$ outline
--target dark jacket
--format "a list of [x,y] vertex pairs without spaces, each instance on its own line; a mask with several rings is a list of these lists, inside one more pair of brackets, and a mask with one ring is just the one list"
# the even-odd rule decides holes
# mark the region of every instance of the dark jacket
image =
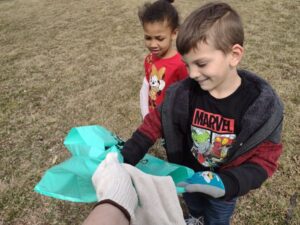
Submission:
[[[229,199],[234,197],[244,195],[252,189],[258,188],[267,178],[273,174],[277,167],[277,161],[282,151],[281,138],[281,133],[283,117],[283,106],[280,100],[274,91],[268,83],[254,74],[240,69],[238,72],[240,76],[254,83],[260,91],[259,95],[252,105],[248,109],[245,113],[241,122],[241,130],[229,152],[228,156],[221,166],[215,169],[223,181],[226,193],[224,198]],[[136,164],[146,153],[151,145],[161,136],[165,139],[165,144],[168,160],[173,163],[182,164],[183,155],[186,148],[186,140],[189,130],[189,95],[191,86],[195,81],[188,78],[171,86],[167,91],[164,101],[157,110],[147,115],[143,123],[133,135],[126,143],[122,152],[126,162],[132,164]]]

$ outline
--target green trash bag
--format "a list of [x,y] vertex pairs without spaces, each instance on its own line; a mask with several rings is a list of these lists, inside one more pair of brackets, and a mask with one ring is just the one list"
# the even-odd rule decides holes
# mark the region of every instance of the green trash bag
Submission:
[[[100,126],[95,125],[93,126],[87,126],[72,128],[65,139],[64,144],[67,149],[71,153],[71,157],[65,161],[48,169],[43,176],[39,183],[35,186],[34,190],[40,194],[59,199],[75,202],[83,202],[88,203],[97,201],[96,194],[91,179],[94,172],[98,166],[105,158],[108,153],[113,152],[117,152],[121,162],[124,162],[120,152],[124,142],[111,132]],[[144,172],[149,174],[161,176],[171,176],[175,183],[182,181],[193,175],[194,171],[192,169],[182,166],[170,163],[153,156],[146,154],[144,158],[137,164],[137,167]],[[185,190],[178,187],[176,192],[181,193]]]

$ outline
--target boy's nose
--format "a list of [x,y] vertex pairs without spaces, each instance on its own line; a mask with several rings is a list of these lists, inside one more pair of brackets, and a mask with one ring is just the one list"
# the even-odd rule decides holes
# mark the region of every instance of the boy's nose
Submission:
[[193,79],[197,78],[198,77],[201,75],[199,71],[196,69],[192,67],[190,67],[189,70],[189,77]]
[[189,75],[190,78],[193,79],[194,79],[198,77],[197,74],[190,72]]

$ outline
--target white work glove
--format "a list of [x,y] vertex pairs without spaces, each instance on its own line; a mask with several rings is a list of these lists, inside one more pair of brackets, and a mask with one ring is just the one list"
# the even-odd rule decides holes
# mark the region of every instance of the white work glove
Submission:
[[175,185],[171,177],[162,177],[149,175],[144,173],[138,169],[128,164],[120,164],[115,153],[109,153],[104,161],[100,165],[95,172],[92,178],[93,183],[96,190],[97,197],[101,202],[112,201],[128,211],[131,219],[130,221],[132,225],[185,225],[182,212],[177,195]]
[[128,214],[125,212],[129,213],[130,218],[127,219],[134,220],[134,211],[137,207],[138,201],[137,195],[132,183],[130,176],[127,172],[122,166],[118,160],[118,156],[117,153],[109,153],[106,157],[98,167],[94,173],[92,177],[92,181],[96,191],[97,198],[100,202],[98,203],[110,203],[116,206],[128,217]]
[[135,211],[135,218],[133,222],[134,225],[185,225],[183,214],[177,195],[175,185],[171,177],[170,176],[166,177],[149,175],[132,166],[128,164],[123,164],[123,166],[130,175],[134,186],[138,196],[139,200],[138,206]]

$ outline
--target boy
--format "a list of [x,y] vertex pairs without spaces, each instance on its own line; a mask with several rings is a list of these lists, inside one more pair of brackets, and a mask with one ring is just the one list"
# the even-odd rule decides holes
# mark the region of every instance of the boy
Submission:
[[243,70],[237,70],[238,65],[242,58],[244,51],[243,47],[244,33],[240,17],[227,3],[208,3],[192,13],[185,21],[181,27],[177,39],[177,49],[184,59],[189,71],[189,78],[170,87],[162,104],[146,117],[143,123],[126,143],[122,151],[126,163],[135,164],[141,159],[156,139],[162,136],[165,140],[168,161],[190,167],[196,171],[213,171],[212,175],[220,179],[225,189],[215,198],[205,191],[201,191],[201,186],[195,187],[189,186],[185,187],[193,192],[184,194],[184,198],[191,215],[195,218],[203,217],[205,224],[229,224],[236,202],[236,197],[241,196],[256,188],[260,187],[265,180],[273,174],[277,167],[277,161],[282,151],[282,146],[280,140],[283,116],[283,107],[278,97],[268,83],[254,74]]
[[187,18],[181,27],[177,39],[177,48],[183,57],[189,71],[189,78],[175,84],[168,89],[164,100],[160,106],[146,116],[143,123],[125,144],[122,152],[125,162],[135,165],[144,155],[157,138],[163,137],[168,158],[170,162],[188,166],[196,171],[195,175],[184,183],[186,192],[183,196],[192,217],[188,220],[186,224],[199,224],[200,217],[206,224],[229,224],[235,207],[237,197],[244,195],[253,189],[260,187],[264,181],[274,173],[277,167],[277,161],[282,151],[282,146],[280,139],[283,117],[283,105],[268,83],[254,74],[244,70],[238,70],[237,67],[242,58],[244,52],[243,45],[244,37],[242,24],[239,16],[227,3],[208,3],[195,11]]

